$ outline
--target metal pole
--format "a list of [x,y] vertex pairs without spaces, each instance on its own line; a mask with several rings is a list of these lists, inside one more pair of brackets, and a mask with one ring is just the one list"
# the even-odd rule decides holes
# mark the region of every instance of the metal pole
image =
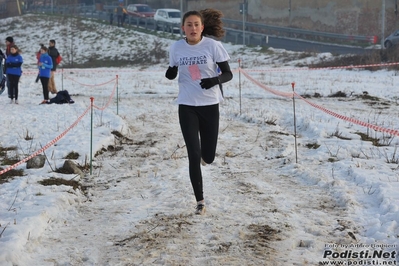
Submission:
[[90,97],[91,111],[91,122],[90,139],[90,175],[92,175],[92,157],[93,141],[93,107],[94,97]]
[[298,163],[297,146],[297,141],[296,124],[296,116],[295,99],[295,94],[294,90],[295,84],[294,81],[292,84],[291,82],[293,94],[292,96],[293,102],[293,106],[294,122],[294,131],[295,147],[295,153],[296,163]]
[[382,50],[384,46],[385,32],[385,0],[382,0],[382,9],[381,13],[382,19],[382,32],[381,37],[382,35],[381,40],[381,48]]
[[[183,21],[183,12],[184,14],[183,9],[183,0],[180,0],[180,5],[181,19],[181,24]],[[183,36],[183,31],[181,27],[180,28],[180,36]]]
[[62,82],[62,90],[64,90],[64,81],[63,83],[64,79],[64,68],[62,68],[62,74],[61,78]]
[[243,44],[245,47],[245,18],[246,8],[245,4],[246,6],[246,1],[244,1],[243,6]]
[[117,109],[117,115],[119,115],[119,97],[118,82],[118,75],[116,75],[116,87],[117,85],[116,89],[116,93]]
[[241,90],[241,59],[238,60],[239,66],[239,102],[240,110],[240,114],[241,116],[242,105],[241,100],[242,96],[240,95],[242,95]]

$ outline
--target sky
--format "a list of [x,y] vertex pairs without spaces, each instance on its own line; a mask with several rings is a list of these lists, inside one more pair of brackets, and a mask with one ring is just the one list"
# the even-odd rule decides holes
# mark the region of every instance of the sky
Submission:
[[[398,125],[398,72],[381,65],[376,72],[361,68],[329,68],[309,69],[303,65],[333,59],[331,54],[299,53],[270,48],[265,52],[258,48],[224,44],[230,55],[234,79],[224,85],[225,100],[220,104],[220,128],[216,158],[213,163],[202,167],[207,211],[205,215],[194,215],[195,201],[188,174],[188,158],[178,122],[176,99],[178,88],[176,80],[170,81],[164,77],[169,58],[156,55],[166,54],[173,40],[128,29],[87,21],[80,24],[80,30],[73,28],[75,21],[53,21],[51,26],[40,16],[28,15],[21,18],[0,20],[2,40],[12,34],[21,50],[24,61],[20,87],[19,104],[10,104],[6,93],[0,94],[0,111],[2,120],[0,147],[10,148],[0,160],[4,163],[6,158],[22,161],[33,154],[44,154],[47,158],[43,169],[26,169],[26,163],[17,163],[15,169],[23,170],[23,176],[15,177],[0,185],[0,265],[308,265],[398,265],[399,212],[398,133]],[[68,90],[75,104],[39,105],[43,98],[40,83],[34,83],[37,72],[35,54],[40,44],[54,38],[65,62],[83,63],[104,58],[133,61],[142,55],[146,63],[128,66],[75,69],[58,69],[55,77],[58,90]],[[74,162],[89,169],[84,176],[57,173],[55,169],[61,168],[71,151],[80,154]],[[79,190],[66,185],[44,186],[39,182],[54,178],[76,181],[82,186]],[[347,97],[331,97],[339,92],[345,93]],[[292,98],[293,83],[297,97]],[[154,54],[154,44],[160,49]]]

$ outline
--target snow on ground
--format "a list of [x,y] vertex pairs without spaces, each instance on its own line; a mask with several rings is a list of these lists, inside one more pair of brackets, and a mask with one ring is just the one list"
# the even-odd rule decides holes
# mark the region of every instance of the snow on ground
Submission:
[[[3,153],[2,160],[14,158],[21,160],[34,153],[69,129],[68,133],[43,152],[48,160],[42,169],[26,169],[25,162],[15,168],[23,170],[24,176],[12,178],[0,185],[0,265],[335,265],[397,265],[399,212],[398,137],[358,125],[352,121],[362,121],[386,129],[398,129],[397,72],[384,69],[372,72],[362,69],[330,69],[308,70],[296,67],[299,63],[332,56],[323,54],[302,59],[295,53],[273,49],[268,53],[260,53],[254,49],[224,44],[232,58],[233,80],[224,86],[226,99],[221,105],[220,133],[216,161],[202,168],[207,212],[204,216],[193,216],[195,201],[189,179],[186,151],[179,127],[176,107],[177,82],[164,79],[168,59],[151,60],[150,68],[142,65],[123,68],[67,69],[57,71],[56,82],[59,89],[67,89],[75,101],[73,105],[39,105],[42,99],[41,86],[35,82],[34,55],[40,42],[66,37],[62,29],[49,31],[44,25],[23,26],[9,19],[0,21],[4,37],[14,34],[24,53],[24,73],[20,85],[19,105],[9,104],[6,92],[0,96],[2,120],[0,148],[16,147]],[[87,31],[75,31],[76,60],[80,62],[94,58],[121,57],[121,49],[145,53],[145,46],[135,47],[137,36],[149,43],[160,42],[166,50],[172,41],[133,31],[90,22]],[[54,169],[61,168],[67,155],[72,152],[80,154],[75,163],[86,167],[90,164],[91,128],[93,133],[93,169],[83,177],[58,173]],[[311,96],[308,101],[353,120],[339,119],[297,98],[295,102],[297,146],[295,150],[293,103],[292,99],[265,91],[263,87],[290,94],[294,81],[297,94]],[[80,190],[66,185],[43,186],[39,182],[51,178],[59,178],[80,182]],[[123,41],[116,41],[122,47],[108,49],[104,44],[115,43],[115,33],[123,32]],[[238,71],[238,58],[247,74],[261,84],[255,84]],[[102,32],[101,46],[93,38],[93,28]],[[328,97],[339,91],[346,93],[348,97]],[[85,113],[90,106],[90,97],[94,97],[94,108]],[[117,89],[118,103],[115,95],[106,106],[114,89]],[[57,41],[61,54],[67,54],[62,45]],[[381,146],[372,145],[375,138]]]

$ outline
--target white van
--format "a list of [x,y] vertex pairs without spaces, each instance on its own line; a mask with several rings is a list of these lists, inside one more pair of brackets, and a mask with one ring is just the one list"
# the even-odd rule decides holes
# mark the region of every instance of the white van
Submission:
[[181,25],[181,14],[180,10],[176,9],[164,8],[160,8],[162,9],[157,9],[154,18],[157,30],[158,29],[162,29],[165,31],[171,32],[171,30],[175,31],[180,30]]

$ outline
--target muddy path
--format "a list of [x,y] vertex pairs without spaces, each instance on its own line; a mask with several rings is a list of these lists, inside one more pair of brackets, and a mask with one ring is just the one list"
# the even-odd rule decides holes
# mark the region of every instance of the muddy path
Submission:
[[[333,180],[319,175],[316,165],[294,164],[292,160],[292,136],[282,128],[264,123],[253,123],[234,114],[226,103],[222,113],[217,158],[213,164],[203,167],[205,197],[207,204],[207,213],[203,216],[193,215],[195,203],[188,175],[186,150],[179,129],[176,110],[170,103],[171,99],[152,98],[152,104],[163,107],[165,112],[141,113],[139,107],[129,114],[127,110],[120,110],[131,131],[128,135],[116,137],[115,146],[96,157],[94,174],[80,181],[90,188],[66,220],[51,220],[47,230],[38,243],[31,243],[28,248],[32,254],[32,261],[48,265],[316,265],[315,252],[321,258],[325,244],[352,241],[349,233],[356,233],[356,227],[348,217],[348,205],[338,197]],[[133,106],[145,105],[149,96],[136,97],[130,101]],[[48,252],[35,253],[35,244]],[[327,180],[321,186],[319,179]]]

